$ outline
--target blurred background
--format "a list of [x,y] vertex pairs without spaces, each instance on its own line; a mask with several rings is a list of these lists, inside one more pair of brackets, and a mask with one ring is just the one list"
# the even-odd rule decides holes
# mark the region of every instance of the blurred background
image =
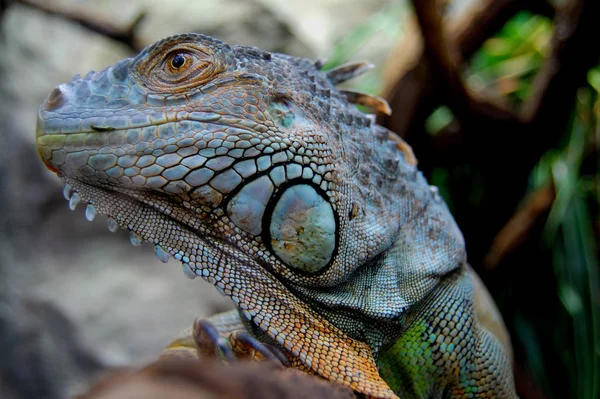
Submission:
[[0,398],[64,398],[82,390],[107,368],[144,364],[154,359],[175,334],[191,325],[193,319],[230,308],[232,304],[204,281],[185,278],[174,260],[165,266],[154,257],[151,246],[131,247],[125,232],[109,233],[102,219],[88,223],[81,208],[70,213],[59,180],[39,163],[34,146],[36,109],[54,86],[93,69],[101,69],[167,35],[193,31],[208,34],[233,44],[251,45],[299,56],[327,59],[326,68],[351,60],[367,60],[377,65],[374,70],[348,85],[387,98],[394,112],[379,121],[404,137],[412,145],[424,174],[442,193],[466,237],[470,264],[480,273],[500,307],[514,344],[516,383],[520,398],[600,398],[599,168],[600,4],[597,0],[460,0],[439,2],[428,0],[221,0],[186,1],[130,0],[0,0]]

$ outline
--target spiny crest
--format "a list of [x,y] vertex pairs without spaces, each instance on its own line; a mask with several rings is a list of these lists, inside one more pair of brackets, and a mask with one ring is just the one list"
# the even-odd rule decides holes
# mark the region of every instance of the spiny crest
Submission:
[[330,82],[334,85],[344,82],[362,74],[366,72],[374,67],[374,65],[364,61],[358,62],[349,62],[338,66],[326,72],[327,77]]
[[[326,77],[333,85],[337,85],[363,74],[373,68],[374,65],[364,61],[357,62],[349,62],[338,66],[326,72]],[[385,99],[371,94],[354,90],[344,89],[338,91],[346,96],[347,100],[351,103],[364,106],[373,109],[374,111],[383,113],[387,115],[391,115],[391,108]],[[316,69],[321,69],[325,62],[322,60],[316,60],[315,65]]]
[[346,95],[347,100],[351,103],[368,107],[378,112],[383,113],[387,115],[391,115],[392,111],[387,101],[381,97],[358,91],[345,89],[346,90],[339,90],[342,94]]

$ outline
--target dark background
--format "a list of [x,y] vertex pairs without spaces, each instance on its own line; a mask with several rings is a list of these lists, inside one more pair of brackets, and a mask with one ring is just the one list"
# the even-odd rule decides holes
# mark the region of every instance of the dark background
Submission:
[[79,391],[109,367],[144,364],[154,359],[171,338],[195,320],[232,306],[203,281],[188,281],[173,260],[166,267],[153,257],[151,246],[131,247],[125,233],[110,234],[102,220],[86,222],[82,208],[70,213],[61,193],[60,183],[38,160],[34,146],[36,109],[54,86],[90,69],[101,69],[166,35],[189,31],[205,32],[233,44],[252,45],[299,56],[327,58],[327,68],[352,60],[367,60],[377,65],[374,71],[350,83],[352,87],[387,97],[394,112],[379,121],[404,137],[411,145],[430,183],[438,186],[466,237],[470,264],[481,274],[501,309],[514,346],[516,383],[521,398],[600,398],[600,289],[598,257],[600,183],[598,177],[600,62],[600,3],[596,0],[461,0],[440,2],[387,0],[237,0],[183,1],[0,0],[0,396],[11,398],[62,398]]

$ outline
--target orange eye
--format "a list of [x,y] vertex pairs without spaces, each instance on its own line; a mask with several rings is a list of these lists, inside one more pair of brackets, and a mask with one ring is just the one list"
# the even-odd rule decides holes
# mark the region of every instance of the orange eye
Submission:
[[190,54],[186,53],[179,52],[172,55],[168,58],[167,63],[167,68],[169,72],[174,73],[180,73],[188,69],[192,65],[192,60]]
[[146,87],[155,92],[174,94],[184,92],[203,84],[225,69],[226,65],[221,54],[217,53],[213,49],[194,42],[182,41],[175,43],[168,42],[156,48],[140,59],[140,61],[136,66],[137,77]]

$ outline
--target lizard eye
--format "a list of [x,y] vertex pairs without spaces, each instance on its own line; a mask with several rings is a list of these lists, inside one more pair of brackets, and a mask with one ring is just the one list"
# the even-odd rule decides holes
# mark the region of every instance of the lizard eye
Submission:
[[183,67],[185,66],[187,60],[186,59],[186,55],[182,53],[178,53],[172,56],[171,55],[170,64],[170,69],[174,70],[178,70]]
[[182,73],[190,69],[194,64],[195,58],[192,54],[183,52],[176,52],[169,55],[166,59],[165,66],[166,72],[173,75],[177,75]]
[[136,66],[137,77],[144,86],[155,92],[171,94],[175,94],[188,91],[205,83],[224,70],[225,66],[221,54],[199,44],[190,42],[182,42],[178,43],[167,43],[163,46],[158,47],[140,59]]

